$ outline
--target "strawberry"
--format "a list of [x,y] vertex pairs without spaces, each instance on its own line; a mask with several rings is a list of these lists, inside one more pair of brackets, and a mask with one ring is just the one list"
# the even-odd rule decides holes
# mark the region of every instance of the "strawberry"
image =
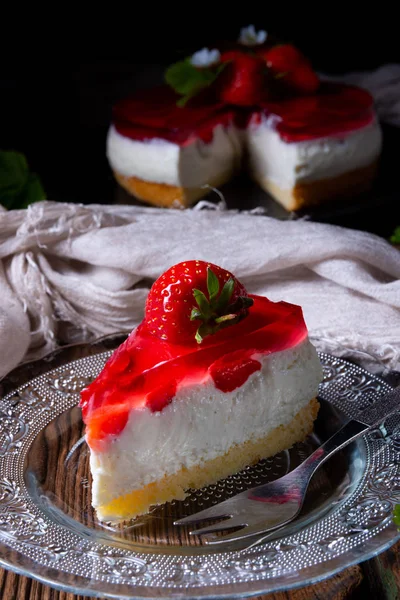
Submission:
[[222,328],[236,323],[247,315],[247,310],[253,303],[243,285],[229,272],[216,265],[203,261],[191,260],[174,265],[156,280],[151,288],[146,302],[145,319],[150,333],[168,342],[182,344],[201,343],[205,336],[215,333]]
[[274,46],[266,50],[264,49],[259,52],[259,56],[263,58],[266,63],[268,68],[274,77],[279,79],[283,83],[290,89],[298,93],[307,94],[312,94],[316,92],[319,86],[319,79],[307,58],[294,46],[290,44],[283,44]]
[[128,403],[122,404],[111,404],[103,406],[90,417],[90,421],[87,425],[86,432],[87,439],[91,447],[97,447],[97,442],[110,435],[118,435],[126,426],[129,416],[130,407]]
[[227,63],[217,80],[218,90],[218,95],[222,103],[243,106],[249,106],[256,105],[260,102],[264,92],[266,71],[264,62],[260,57],[236,50],[232,50],[222,54],[221,59],[221,64]]

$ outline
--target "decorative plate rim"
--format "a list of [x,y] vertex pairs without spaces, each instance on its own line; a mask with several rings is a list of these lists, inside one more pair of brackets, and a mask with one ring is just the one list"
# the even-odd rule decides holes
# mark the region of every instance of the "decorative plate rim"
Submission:
[[[390,471],[387,477],[378,475],[374,485],[378,485],[378,492],[364,496],[355,489],[351,497],[364,498],[364,504],[359,501],[360,514],[348,514],[342,517],[348,521],[353,537],[368,532],[368,527],[379,532],[366,538],[362,544],[354,547],[354,553],[346,558],[351,548],[332,557],[300,569],[309,573],[292,580],[284,570],[278,577],[269,577],[264,574],[270,569],[275,557],[283,553],[282,546],[292,545],[286,552],[301,550],[306,543],[307,531],[316,524],[311,523],[297,533],[279,538],[263,544],[250,551],[207,552],[178,557],[186,560],[177,572],[185,585],[170,586],[154,585],[151,574],[145,579],[140,574],[141,563],[145,562],[144,571],[149,565],[140,558],[141,552],[129,551],[129,556],[136,557],[135,571],[121,582],[90,578],[41,564],[20,551],[12,548],[6,541],[18,541],[9,528],[7,504],[11,492],[4,485],[3,463],[0,459],[0,565],[19,574],[31,577],[56,589],[91,596],[127,599],[140,598],[165,598],[181,596],[183,589],[191,592],[184,598],[243,598],[281,590],[287,590],[305,586],[330,577],[348,567],[370,559],[388,548],[400,538],[400,533],[391,521],[392,504],[400,500],[400,470],[384,463]],[[71,365],[90,363],[90,358],[106,358],[108,352],[118,345],[122,334],[113,334],[85,344],[73,344],[58,350],[47,357],[21,365],[2,381],[11,380],[13,390],[0,398],[0,410],[9,409],[8,417],[13,418],[13,407],[9,400],[20,389],[26,387],[27,383]],[[343,385],[342,400],[335,404],[350,415],[360,410],[359,399],[371,402],[381,393],[392,389],[383,379],[344,359],[320,353],[324,365],[325,377],[320,390],[320,395],[323,399],[330,386]],[[396,425],[392,432],[385,434],[380,429],[367,435],[365,443],[373,461],[378,445],[380,457],[384,454],[388,460],[396,454],[400,455],[400,425]],[[236,559],[235,567],[245,578],[219,583],[217,578],[205,583],[200,579],[208,574],[207,570],[218,559]],[[34,367],[42,374],[27,380],[22,386],[16,385],[15,379],[21,371],[21,367],[26,370]],[[70,361],[63,357],[67,351],[81,347],[93,353],[86,356]],[[121,560],[130,561],[122,551],[112,556],[112,552],[102,558],[113,567]],[[345,388],[349,373],[361,375],[362,383]],[[160,562],[164,556],[177,556],[172,553],[167,555],[158,549],[145,554]],[[372,476],[372,463],[366,465],[362,478]],[[50,414],[53,418],[64,411],[57,405]],[[2,456],[1,435],[6,430],[0,421],[0,456]],[[13,515],[15,528],[22,527],[17,516]],[[341,544],[344,538],[339,536],[336,540],[331,540],[330,544]],[[17,454],[22,445],[14,444],[13,455]],[[328,372],[335,363],[339,369],[337,373]],[[52,368],[55,356],[61,365]],[[269,546],[276,542],[275,556]],[[107,350],[99,348],[103,342],[109,345]],[[13,561],[8,558],[9,553],[13,554]],[[206,573],[200,576],[203,567]],[[22,495],[22,500],[30,501]],[[392,487],[393,473],[395,477]]]

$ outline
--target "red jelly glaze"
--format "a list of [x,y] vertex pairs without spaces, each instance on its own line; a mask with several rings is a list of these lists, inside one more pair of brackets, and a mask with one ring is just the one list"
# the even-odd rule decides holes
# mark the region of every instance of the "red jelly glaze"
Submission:
[[135,95],[121,100],[113,109],[113,123],[119,133],[131,139],[140,140],[159,138],[184,146],[195,139],[200,139],[206,143],[212,141],[214,128],[218,125],[228,126],[234,119],[234,112],[231,107],[208,101],[203,102],[199,100],[182,107],[177,106],[178,96],[169,86],[160,86],[155,88],[140,90]]
[[161,411],[166,406],[171,403],[176,393],[177,385],[177,381],[173,380],[165,383],[164,382],[157,388],[148,393],[146,397],[146,404],[150,409],[153,412]]
[[113,354],[96,380],[82,391],[80,404],[90,447],[101,450],[101,441],[111,435],[118,435],[125,427],[130,410],[147,407],[153,411],[160,411],[170,403],[177,390],[188,385],[204,383],[212,379],[217,388],[225,392],[232,391],[242,385],[252,373],[261,368],[256,354],[264,355],[293,347],[306,338],[307,332],[301,307],[284,302],[273,302],[263,297],[251,295],[254,301],[247,317],[237,324],[205,338],[202,344],[181,345],[171,344],[151,335],[144,320]]
[[275,127],[284,141],[289,142],[298,142],[322,137],[338,135],[359,129],[366,126],[374,120],[373,99],[368,92],[360,88],[340,84],[326,83],[321,85],[318,93],[312,96],[294,97],[279,101],[266,103],[263,113],[267,117],[272,115],[276,118]]
[[244,356],[242,350],[236,353],[232,353],[219,359],[213,363],[209,370],[211,376],[215,384],[216,388],[224,392],[230,392],[239,387],[246,381],[251,374],[261,369],[261,363],[251,358]]
[[169,87],[164,86],[154,89],[142,90],[129,98],[121,100],[113,109],[113,124],[121,135],[136,140],[145,140],[160,138],[182,146],[186,145],[199,138],[207,144],[212,140],[214,128],[219,124],[226,127],[233,122],[239,127],[244,127],[249,121],[256,122],[268,117],[285,142],[295,142],[342,134],[361,128],[371,123],[374,117],[372,97],[368,92],[360,88],[343,84],[323,82],[315,95],[282,98],[278,101],[265,101],[261,107],[253,107],[248,109],[231,107],[209,101],[193,103],[181,108],[176,105],[178,97]]

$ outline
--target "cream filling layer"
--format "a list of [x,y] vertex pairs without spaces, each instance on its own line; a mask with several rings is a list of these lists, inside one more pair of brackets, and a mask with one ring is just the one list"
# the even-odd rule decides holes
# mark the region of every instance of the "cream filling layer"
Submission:
[[315,349],[309,341],[305,340],[293,348],[268,355],[256,355],[262,366],[260,370],[252,374],[240,388],[228,393],[216,389],[211,378],[202,385],[188,386],[179,390],[172,403],[159,412],[152,412],[147,408],[135,409],[131,411],[128,422],[121,435],[110,441],[108,447],[101,452],[91,451],[90,464],[93,478],[92,501],[95,507],[105,504],[119,496],[176,472],[183,467],[191,468],[226,453],[231,446],[263,437],[280,425],[288,424],[300,410],[317,394],[322,375],[321,365]]
[[256,180],[270,180],[282,189],[291,189],[298,183],[332,178],[368,165],[378,158],[382,145],[382,135],[379,123],[375,120],[365,127],[351,132],[300,142],[285,142],[274,128],[272,120],[267,118],[260,123],[251,122],[245,131],[237,129],[232,125],[228,127],[219,125],[215,128],[212,142],[206,143],[198,138],[183,147],[160,138],[138,141],[123,136],[111,125],[107,139],[107,156],[112,169],[127,177],[136,177],[146,181],[188,188],[199,188],[211,182],[229,178],[240,166],[243,148],[247,151],[249,167]]
[[378,157],[381,151],[382,141],[381,128],[376,120],[364,128],[334,136],[325,137],[307,141],[286,143],[272,127],[268,119],[260,123],[251,123],[246,131],[246,142],[248,153],[249,167],[256,180],[270,180],[282,189],[291,189],[298,183],[334,178],[343,174],[372,164]]
[[242,155],[242,146],[240,138],[240,132],[232,126],[227,127],[218,124],[213,133],[212,142],[206,143],[200,139],[196,139],[185,146],[180,146],[171,142],[158,138],[141,141],[131,139],[121,135],[114,126],[110,127],[107,138],[107,156],[112,169],[127,177],[136,177],[146,181],[188,188],[197,188],[213,181],[220,180],[223,175],[229,176],[239,169]]

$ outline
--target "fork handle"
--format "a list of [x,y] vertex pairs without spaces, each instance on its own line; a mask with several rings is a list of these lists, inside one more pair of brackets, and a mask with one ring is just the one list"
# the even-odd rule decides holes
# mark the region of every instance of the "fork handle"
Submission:
[[358,417],[349,421],[336,433],[323,444],[301,465],[295,471],[300,468],[303,478],[306,473],[311,477],[315,470],[334,453],[342,448],[370,429],[377,426],[393,413],[399,410],[400,406],[400,387],[392,389],[389,393],[384,395],[359,413]]
[[[288,478],[287,485],[302,490],[304,495],[311,479],[318,467],[338,451],[365,433],[372,427],[353,419],[348,422],[310,455],[307,459],[282,479]],[[276,535],[276,529],[273,529],[246,547],[247,550],[266,541],[272,536]],[[253,489],[253,496],[254,500],[260,494],[262,486]]]
[[292,473],[301,472],[302,479],[307,474],[310,479],[317,468],[334,454],[359,437],[369,430],[370,426],[353,419],[348,422],[310,455],[307,459],[296,468]]
[[[282,478],[275,482],[274,496],[284,495],[290,490],[296,489],[302,494],[304,494],[313,475],[317,468],[335,453],[347,445],[367,431],[371,427],[356,420],[350,420],[324,443],[313,452],[308,458],[292,471]],[[254,500],[262,499],[265,495],[265,487],[271,493],[267,483],[250,490],[251,494],[248,497]]]

